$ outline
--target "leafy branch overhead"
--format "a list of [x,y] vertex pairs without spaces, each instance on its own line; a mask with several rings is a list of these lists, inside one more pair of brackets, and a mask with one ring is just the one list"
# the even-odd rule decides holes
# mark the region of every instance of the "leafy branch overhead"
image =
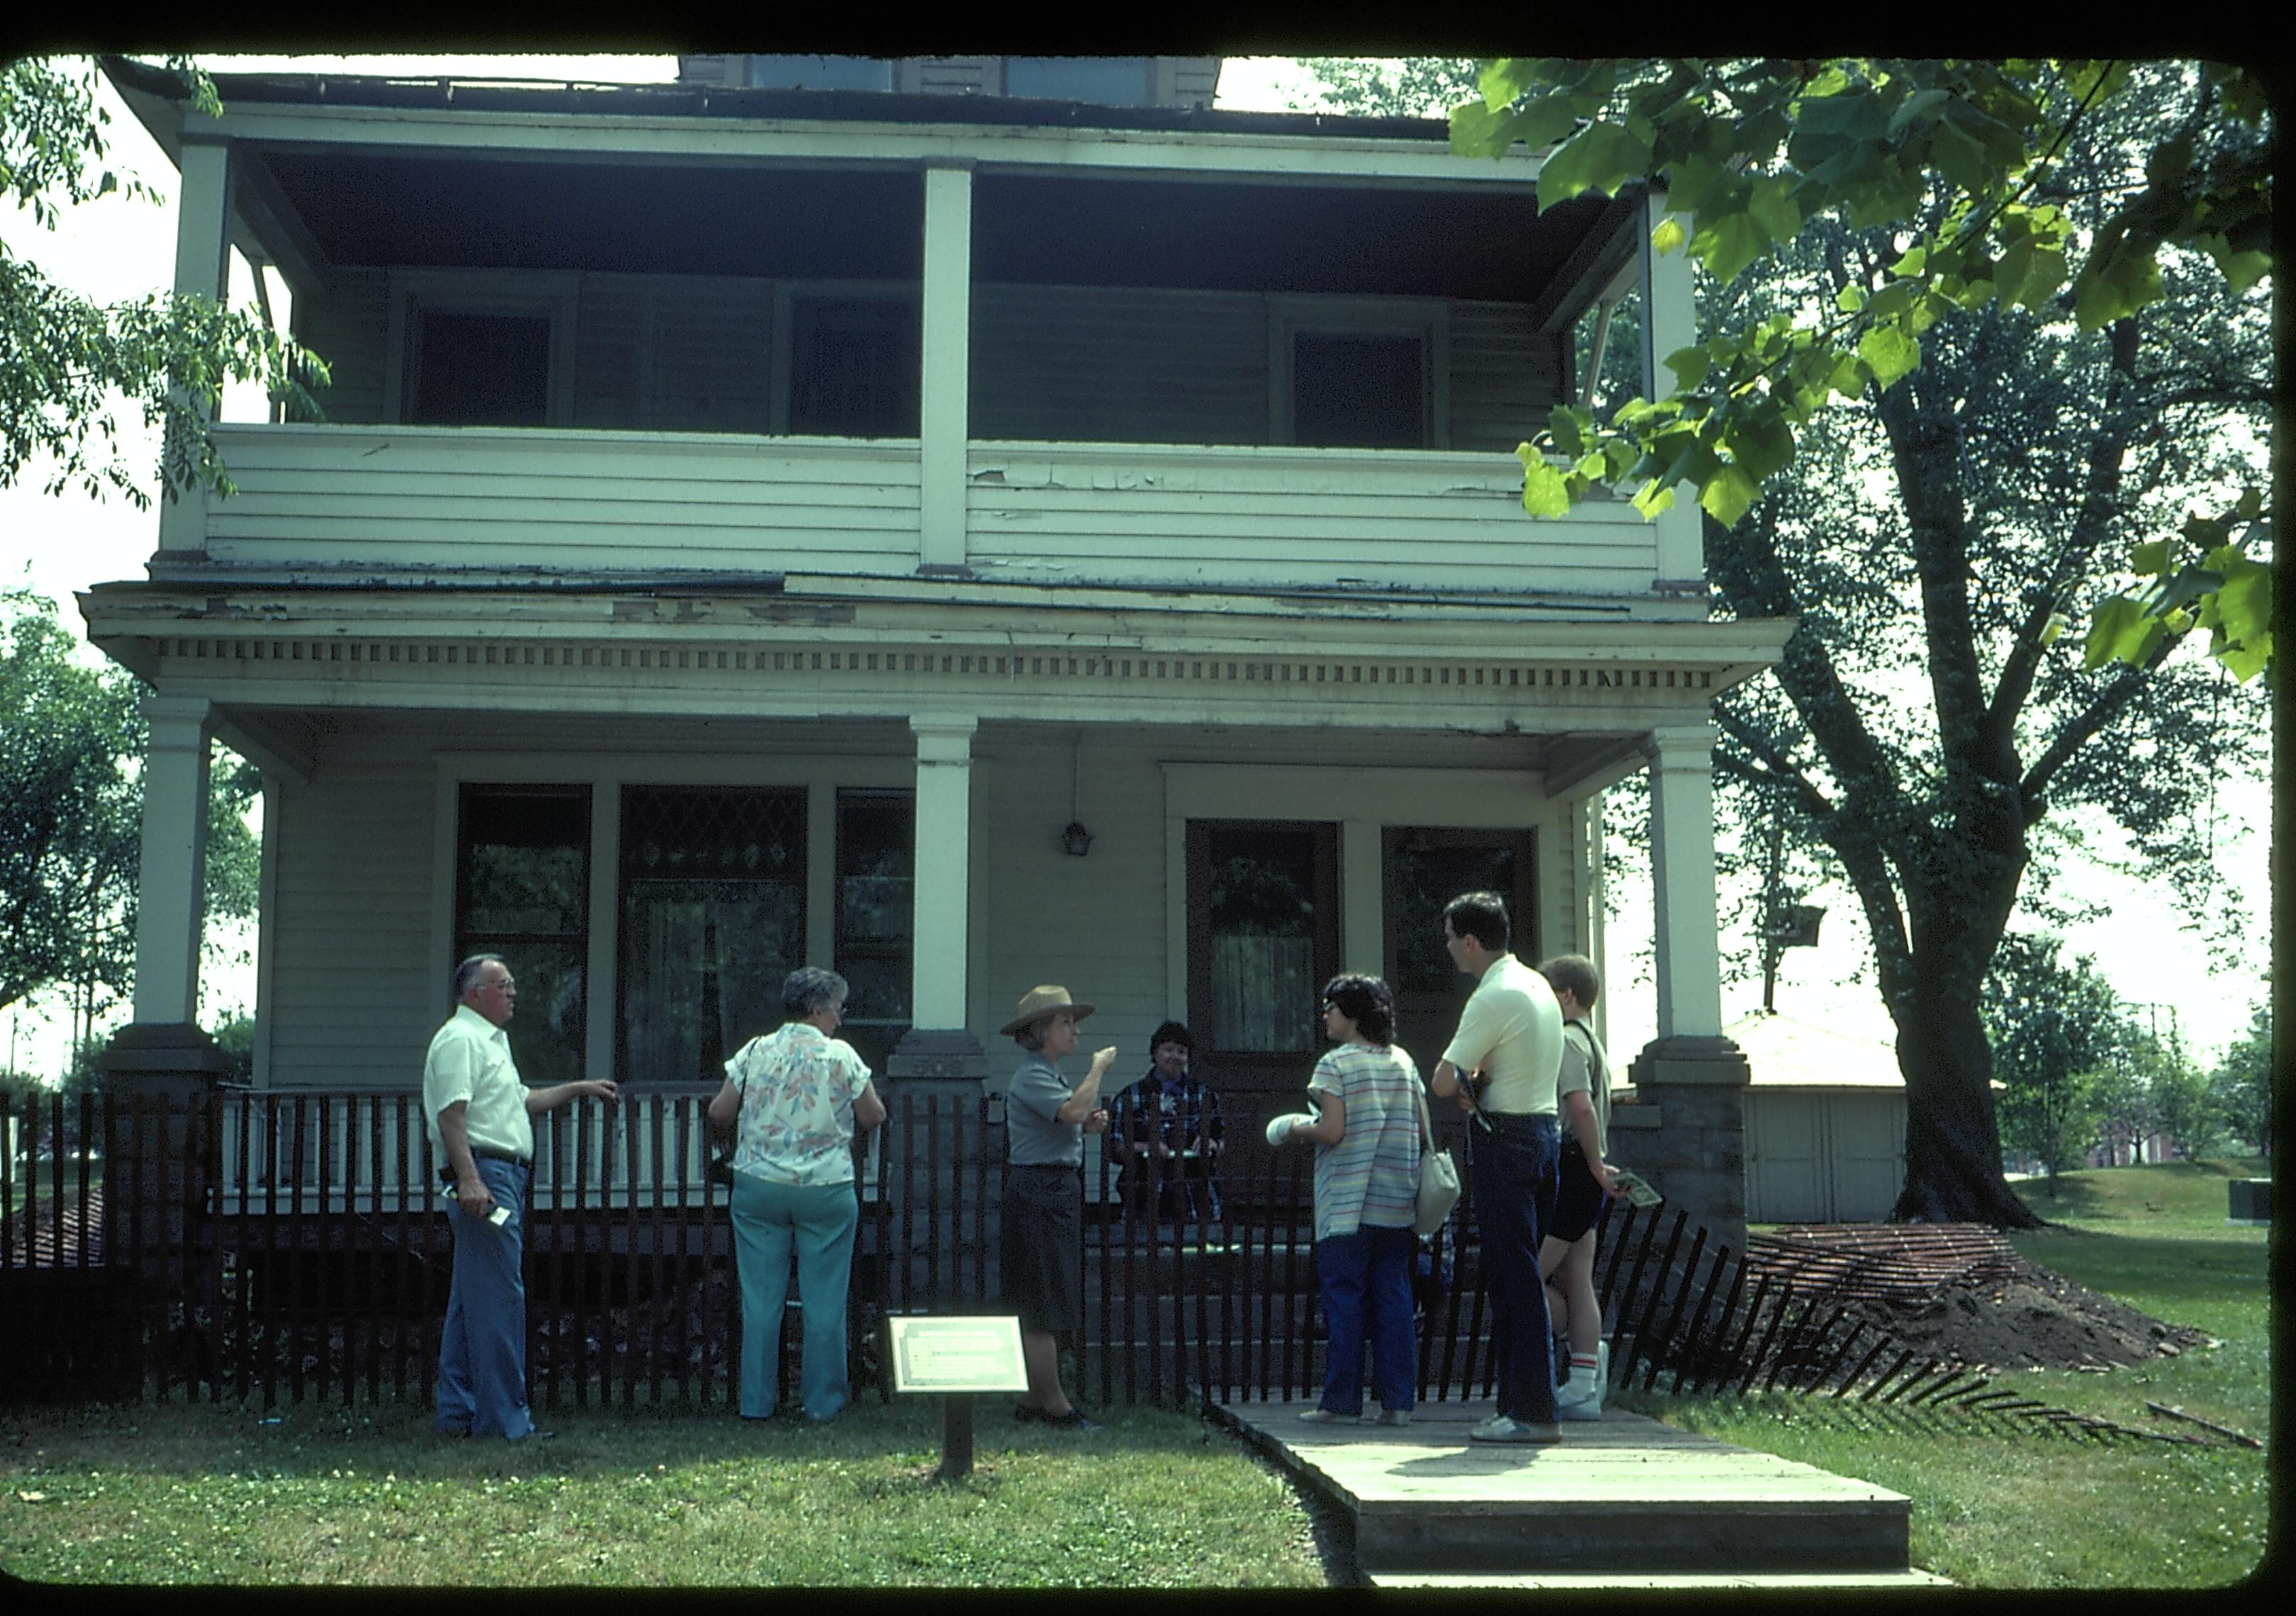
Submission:
[[[1710,516],[1733,527],[1794,453],[1799,431],[1833,401],[1887,392],[1921,365],[1923,333],[1952,313],[2011,306],[2093,332],[2140,315],[2161,299],[2164,249],[2206,256],[2237,295],[2272,272],[2270,168],[2263,86],[2242,67],[2201,62],[2190,110],[2131,157],[2097,224],[2077,229],[2059,169],[2070,144],[2130,84],[2125,62],[1871,60],[1630,61],[1505,57],[1482,65],[1479,94],[1451,111],[1452,146],[1464,155],[1496,156],[1518,143],[1549,150],[1539,172],[1542,205],[1643,183],[1665,188],[1669,210],[1651,239],[1656,251],[1683,251],[1722,283],[1764,262],[1818,218],[1894,231],[1878,290],[1846,285],[1834,302],[1717,328],[1706,340],[1662,357],[1677,385],[1665,399],[1632,399],[1605,421],[1566,405],[1521,449],[1527,511],[1556,516],[1596,487],[1633,482],[1636,508],[1655,516],[1685,481]],[[2148,578],[2099,616],[2088,642],[2090,660],[2145,661],[2163,637],[2209,627],[2214,654],[2243,680],[2271,661],[2267,521],[2253,496],[2228,517],[2189,523],[2186,544],[2142,551],[2135,570]]]
[[[113,305],[100,303],[55,282],[0,241],[0,487],[9,487],[36,461],[46,462],[51,496],[77,486],[94,497],[111,489],[146,507],[145,468],[121,458],[121,401],[163,436],[163,487],[169,497],[184,486],[234,491],[208,430],[217,398],[227,381],[257,381],[299,417],[316,418],[317,408],[307,387],[328,381],[326,366],[252,310],[234,310],[198,293],[156,292]],[[151,202],[161,199],[145,182],[107,165],[109,115],[98,99],[94,65],[20,58],[0,66],[0,196],[52,231],[63,206],[86,204],[113,193]],[[212,84],[184,59],[169,64],[188,79],[195,109],[209,117],[221,112]]]

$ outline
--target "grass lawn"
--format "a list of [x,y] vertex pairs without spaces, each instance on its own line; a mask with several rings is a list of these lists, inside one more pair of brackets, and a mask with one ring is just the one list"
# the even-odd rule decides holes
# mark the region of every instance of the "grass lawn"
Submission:
[[[2218,1587],[2245,1578],[2263,1558],[2269,1513],[2270,1472],[2266,1451],[2011,1434],[1952,1418],[1879,1412],[1821,1398],[1685,1399],[1626,1393],[1616,1401],[1689,1429],[1887,1487],[1913,1499],[1911,1552],[1915,1564],[1966,1585],[1998,1587]],[[2030,1205],[2060,1226],[2011,1237],[2026,1257],[2163,1320],[2205,1329],[2220,1344],[2104,1374],[2037,1371],[2003,1377],[2003,1382],[2036,1399],[2139,1429],[2198,1431],[2147,1415],[2146,1400],[2182,1408],[2259,1438],[2268,1435],[2270,1382],[2267,1232],[2226,1226],[2226,1177],[2266,1176],[2269,1167],[2255,1159],[2085,1171],[2062,1177],[2054,1201],[2041,1180],[2021,1185]]]
[[178,1406],[14,1411],[0,1415],[0,1567],[25,1579],[109,1583],[1298,1587],[1326,1585],[1310,1511],[1288,1482],[1193,1416],[1147,1409],[1110,1410],[1107,1429],[1083,1436],[1016,1424],[1000,1402],[980,1405],[974,1472],[953,1483],[936,1480],[941,1423],[937,1402],[870,1399],[822,1429],[783,1419],[753,1427],[720,1412],[548,1413],[557,1440],[525,1445],[433,1438],[427,1409],[282,1407],[271,1426],[258,1409]]

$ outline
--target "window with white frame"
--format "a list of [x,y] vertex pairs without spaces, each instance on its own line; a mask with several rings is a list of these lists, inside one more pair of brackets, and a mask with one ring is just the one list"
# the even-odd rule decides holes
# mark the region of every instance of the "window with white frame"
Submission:
[[1106,106],[1142,106],[1152,103],[1152,58],[1067,56],[1063,57],[1008,57],[1004,59],[1004,92],[1008,96],[1062,100]]
[[917,437],[920,429],[921,338],[918,295],[914,287],[859,283],[790,283],[777,288],[776,349],[784,357],[776,381],[775,430],[793,434],[866,439]]
[[1324,447],[1440,448],[1448,446],[1447,306],[1436,299],[1301,298],[1270,299],[1270,442]]
[[552,273],[418,270],[392,273],[385,409],[386,418],[412,424],[513,426],[562,425],[570,422],[575,299],[573,276]]

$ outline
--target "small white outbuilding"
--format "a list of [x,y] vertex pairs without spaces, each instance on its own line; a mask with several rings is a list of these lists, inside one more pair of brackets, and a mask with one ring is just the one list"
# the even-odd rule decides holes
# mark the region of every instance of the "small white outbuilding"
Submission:
[[1890,1043],[1832,1029],[1781,1014],[1757,1012],[1726,1027],[1725,1034],[1744,1052],[1752,1070],[1744,1120],[1744,1162],[1748,1222],[1864,1222],[1886,1220],[1904,1183],[1906,1117],[1906,1090]]

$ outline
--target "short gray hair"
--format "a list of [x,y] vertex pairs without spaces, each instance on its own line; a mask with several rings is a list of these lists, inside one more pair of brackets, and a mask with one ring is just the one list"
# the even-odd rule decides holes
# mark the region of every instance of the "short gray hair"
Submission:
[[827,1005],[845,999],[850,991],[846,979],[832,971],[809,966],[792,971],[784,980],[782,994],[784,1018],[792,1021],[806,1019]]
[[460,1004],[474,984],[480,969],[488,963],[500,964],[508,969],[506,961],[496,953],[481,953],[466,957],[456,965],[450,979],[450,996],[455,1003]]

